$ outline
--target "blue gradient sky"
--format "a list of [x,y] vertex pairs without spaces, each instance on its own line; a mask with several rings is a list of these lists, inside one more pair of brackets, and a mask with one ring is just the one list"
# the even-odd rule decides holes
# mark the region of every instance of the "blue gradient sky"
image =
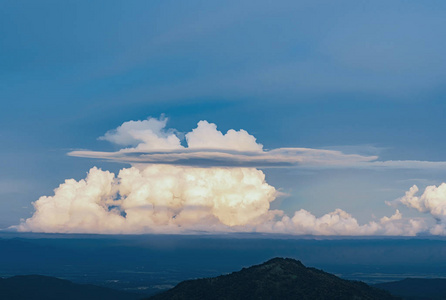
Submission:
[[[191,131],[200,119],[215,123],[220,130],[245,129],[268,149],[283,147],[303,147],[337,149],[350,153],[379,155],[381,160],[415,160],[446,161],[445,117],[446,109],[446,2],[440,1],[167,1],[0,1],[0,228],[8,227],[31,215],[33,202],[43,195],[51,195],[53,189],[67,178],[80,179],[94,165],[116,172],[126,165],[66,156],[67,151],[75,149],[113,150],[112,146],[96,138],[126,121],[157,117],[164,113],[169,119],[169,126],[183,132]],[[351,213],[362,222],[392,214],[394,209],[383,204],[402,196],[414,184],[423,187],[445,181],[446,170],[379,170],[349,169],[309,170],[293,169],[266,169],[267,182],[290,195],[277,199],[273,206],[291,212],[303,207],[318,216],[339,207]],[[408,217],[415,212],[400,208]]]

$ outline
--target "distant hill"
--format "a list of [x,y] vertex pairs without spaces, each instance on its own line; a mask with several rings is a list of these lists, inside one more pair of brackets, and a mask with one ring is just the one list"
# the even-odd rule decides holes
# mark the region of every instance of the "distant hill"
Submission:
[[361,282],[344,280],[334,275],[312,268],[307,268],[299,261],[287,258],[275,258],[262,264],[242,269],[241,271],[217,277],[184,281],[172,289],[149,298],[151,300],[164,300],[169,299],[173,300],[192,299],[234,300],[241,299],[245,300],[254,299],[279,299],[283,300],[290,299],[328,299],[332,300],[339,299],[345,300],[350,299],[360,300],[371,299],[381,300],[392,299],[399,299],[382,290],[367,285]]
[[0,279],[0,299],[15,300],[23,300],[27,299],[38,300],[63,300],[96,300],[100,299],[115,300],[132,300],[141,299],[143,296],[131,293],[128,293],[98,286],[83,284],[76,284],[69,281],[47,276],[33,275],[27,275],[23,276],[16,276],[4,279]]
[[435,279],[413,278],[408,278],[403,280],[391,282],[376,284],[374,286],[388,291],[393,294],[397,295],[407,300],[428,300],[446,299],[446,279]]

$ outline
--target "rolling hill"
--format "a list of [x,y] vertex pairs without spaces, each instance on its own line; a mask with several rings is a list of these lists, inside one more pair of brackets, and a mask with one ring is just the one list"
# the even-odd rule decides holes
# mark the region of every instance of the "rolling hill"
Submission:
[[4,279],[0,278],[0,299],[17,300],[22,300],[26,299],[39,300],[89,300],[105,299],[110,300],[136,300],[144,297],[140,295],[87,284],[76,284],[70,281],[47,276],[35,275],[24,275],[22,276],[16,276]]
[[388,291],[393,294],[401,297],[406,300],[435,300],[446,299],[446,279],[438,279],[416,278],[408,278],[400,281],[388,282],[384,283],[376,284],[374,286]]

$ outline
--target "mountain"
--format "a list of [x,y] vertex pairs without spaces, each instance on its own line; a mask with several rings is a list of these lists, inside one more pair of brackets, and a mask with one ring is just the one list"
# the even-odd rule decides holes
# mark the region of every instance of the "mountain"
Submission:
[[376,284],[374,286],[388,291],[393,294],[401,297],[408,300],[428,300],[446,299],[446,279],[435,279],[413,278],[408,278],[400,281],[388,282],[384,283]]
[[31,299],[36,300],[80,300],[95,300],[99,299],[116,300],[132,300],[141,299],[143,296],[136,294],[124,292],[88,284],[76,284],[69,281],[47,276],[33,275],[27,275],[23,276],[16,276],[4,279],[0,278],[0,299],[17,300]]
[[369,286],[362,282],[343,280],[336,276],[314,268],[305,267],[300,261],[288,258],[274,258],[262,264],[242,269],[241,271],[216,277],[184,281],[172,289],[149,298],[151,300],[164,300],[169,299],[173,300],[192,299],[234,300],[241,299],[245,300],[254,299],[279,299],[283,300],[290,299],[321,299],[340,300],[353,299],[357,300],[374,299],[384,300],[389,299],[399,299],[382,290]]

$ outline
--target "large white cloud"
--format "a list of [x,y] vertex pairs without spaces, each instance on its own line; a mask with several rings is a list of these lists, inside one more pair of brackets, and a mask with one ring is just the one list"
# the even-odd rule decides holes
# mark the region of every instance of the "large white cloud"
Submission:
[[427,230],[426,224],[421,219],[403,219],[398,210],[392,217],[384,217],[380,221],[359,225],[356,219],[340,208],[319,218],[302,208],[290,217],[280,210],[270,210],[270,203],[275,200],[279,193],[270,185],[266,183],[264,172],[253,168],[202,168],[166,165],[140,165],[135,167],[122,169],[117,176],[107,171],[103,171],[95,167],[90,170],[86,178],[79,181],[72,179],[67,180],[56,189],[54,196],[44,196],[34,202],[35,214],[16,227],[21,231],[77,233],[170,233],[215,232],[262,232],[292,234],[335,235],[414,235]]
[[66,181],[55,190],[55,195],[51,197],[42,197],[34,203],[35,211],[34,215],[22,223],[18,228],[23,231],[62,232],[138,233],[145,232],[181,232],[189,230],[226,230],[233,226],[255,225],[265,220],[269,212],[270,202],[276,198],[276,190],[265,182],[265,177],[262,171],[250,168],[196,168],[165,165],[150,165],[140,169],[135,167],[122,169],[116,178],[113,173],[95,168],[91,168],[85,180],[76,181],[72,179]]

